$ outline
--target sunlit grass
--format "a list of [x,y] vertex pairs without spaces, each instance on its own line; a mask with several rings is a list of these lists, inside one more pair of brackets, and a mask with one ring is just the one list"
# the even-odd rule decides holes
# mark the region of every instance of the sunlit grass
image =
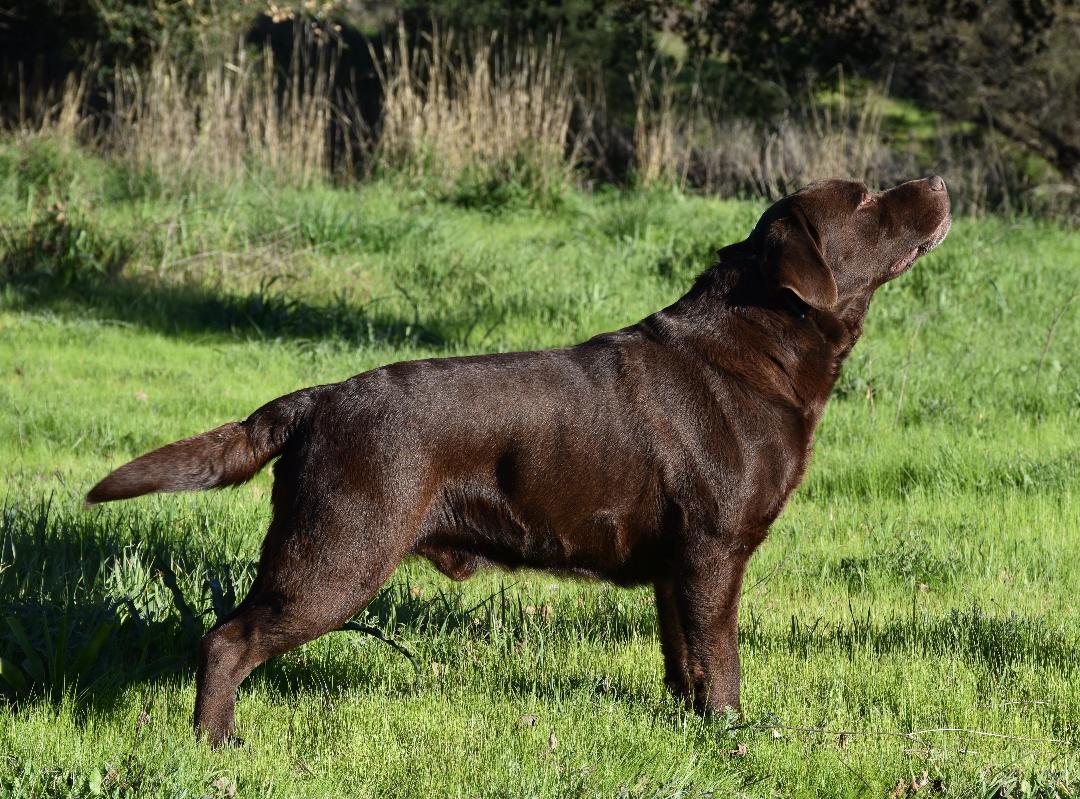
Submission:
[[[0,225],[8,247],[56,201],[103,239],[114,234],[138,245],[120,275],[111,279],[79,272],[94,251],[75,251],[69,275],[19,274],[0,285],[0,606],[25,626],[29,647],[0,625],[0,655],[20,667],[34,653],[49,679],[20,693],[6,685],[6,721],[0,728],[0,793],[15,796],[145,795],[360,796],[887,796],[901,780],[946,795],[988,795],[1011,783],[1076,785],[1080,760],[1080,575],[1080,434],[1080,303],[1067,304],[1079,283],[1080,239],[1075,232],[1027,221],[959,220],[947,242],[879,296],[823,422],[808,478],[752,563],[743,600],[744,725],[702,721],[676,707],[664,692],[651,593],[527,574],[488,574],[454,585],[420,562],[404,564],[362,618],[414,653],[419,669],[369,635],[336,633],[267,664],[243,686],[238,713],[246,748],[217,754],[195,744],[191,731],[194,642],[219,605],[246,590],[268,515],[269,473],[238,489],[208,495],[152,497],[86,512],[80,497],[108,469],[151,447],[244,416],[273,396],[405,358],[568,344],[633,321],[678,297],[719,246],[745,236],[762,206],[660,193],[568,194],[557,213],[510,206],[495,214],[467,211],[389,182],[359,188],[268,191],[250,183],[176,198],[142,188],[107,164],[68,152],[51,171],[27,169],[15,147],[0,152]],[[75,669],[93,631],[110,618],[116,627],[91,664]]]

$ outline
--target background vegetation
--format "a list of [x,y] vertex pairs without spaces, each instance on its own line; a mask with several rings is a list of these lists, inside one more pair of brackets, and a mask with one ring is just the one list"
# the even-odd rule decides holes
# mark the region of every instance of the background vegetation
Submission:
[[330,0],[258,5],[230,0],[157,0],[133,5],[119,0],[6,0],[0,7],[0,113],[10,127],[26,131],[59,124],[82,141],[142,163],[158,161],[207,172],[211,178],[268,165],[277,180],[348,179],[401,171],[476,190],[491,187],[498,203],[513,185],[542,205],[569,184],[659,184],[726,196],[776,196],[823,174],[850,174],[883,185],[928,171],[947,173],[965,209],[1033,212],[1076,221],[1080,159],[1080,11],[1073,0],[916,3],[874,0],[858,3],[619,0],[555,2],[536,0],[357,2]]
[[[1075,98],[1074,6],[1066,3],[943,4],[930,16],[913,5],[728,4],[574,3],[307,4],[259,9],[226,0],[0,4],[4,131],[0,138],[0,637],[0,794],[8,796],[889,796],[1073,797],[1080,779],[1078,555],[1080,551],[1079,237],[1075,230]],[[420,562],[404,564],[353,627],[270,662],[244,685],[238,712],[245,748],[212,754],[191,736],[194,644],[247,590],[268,512],[269,471],[244,488],[212,495],[151,497],[86,513],[80,497],[109,468],[154,446],[245,415],[272,396],[404,358],[564,345],[634,321],[679,296],[720,246],[744,237],[771,197],[817,177],[845,174],[881,185],[935,171],[946,176],[959,217],[946,244],[881,293],[826,414],[810,476],[752,564],[742,603],[746,719],[703,722],[666,697],[650,593],[526,574],[488,574],[454,585]]]

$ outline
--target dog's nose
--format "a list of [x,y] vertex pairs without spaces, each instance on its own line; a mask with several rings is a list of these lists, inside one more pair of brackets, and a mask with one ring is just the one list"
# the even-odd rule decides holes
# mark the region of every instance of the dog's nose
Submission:
[[939,175],[932,175],[927,179],[929,187],[933,191],[945,191],[945,182]]

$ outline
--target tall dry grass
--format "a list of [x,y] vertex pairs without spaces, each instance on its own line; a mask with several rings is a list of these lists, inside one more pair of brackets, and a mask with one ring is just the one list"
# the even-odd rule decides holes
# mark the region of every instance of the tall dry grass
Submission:
[[18,110],[12,125],[13,132],[19,135],[33,135],[48,134],[72,141],[84,138],[89,121],[87,103],[90,91],[90,68],[79,73],[69,73],[61,86],[56,89],[33,92],[28,89],[20,63],[18,80]]
[[933,172],[946,175],[957,211],[976,216],[992,211],[1032,213],[1074,223],[1080,210],[1075,187],[1061,181],[1038,181],[1008,142],[993,136],[976,142],[959,130],[941,126],[934,141],[898,141],[889,127],[890,100],[887,85],[850,85],[842,74],[831,92],[809,92],[780,119],[764,120],[735,116],[708,100],[708,95],[695,80],[679,86],[680,70],[655,66],[655,61],[640,69],[632,81],[637,97],[632,154],[636,180],[643,185],[671,187],[722,196],[760,196],[775,199],[821,178],[843,177],[882,187]]
[[493,36],[467,40],[437,29],[419,42],[410,42],[404,26],[399,26],[396,38],[374,57],[383,93],[382,114],[374,140],[371,162],[376,169],[447,181],[474,170],[511,180],[524,168],[544,187],[563,187],[573,181],[578,149],[570,128],[575,108],[574,78],[554,36],[541,45],[529,41],[513,46]]
[[276,64],[271,50],[254,51],[240,42],[227,57],[209,52],[181,57],[167,43],[153,54],[146,70],[119,69],[106,93],[105,112],[87,109],[87,79],[70,78],[62,93],[28,101],[19,121],[20,130],[52,133],[90,143],[168,185],[185,186],[200,182],[223,184],[253,174],[300,186],[333,176],[395,173],[450,184],[464,174],[486,181],[523,181],[539,191],[560,191],[574,182],[579,150],[570,126],[577,106],[573,75],[554,36],[541,44],[526,41],[512,46],[496,36],[465,38],[438,31],[410,42],[403,26],[381,53],[373,53],[382,94],[380,118],[372,130],[362,122],[359,99],[339,86],[340,53],[331,28],[298,21],[289,64]]
[[269,47],[254,54],[240,43],[230,57],[207,56],[195,70],[179,60],[166,46],[154,54],[147,71],[124,70],[118,73],[109,99],[110,113],[103,140],[107,148],[140,169],[183,182],[206,180],[218,183],[232,181],[254,172],[272,175],[276,180],[305,186],[326,177],[334,166],[348,171],[353,164],[334,161],[337,155],[349,156],[349,147],[335,147],[336,132],[357,127],[357,117],[334,91],[338,59],[321,28],[299,27],[288,66],[277,70]]
[[269,47],[256,52],[239,41],[231,53],[223,55],[207,47],[203,53],[180,55],[166,43],[152,54],[147,69],[118,68],[107,88],[97,87],[105,105],[88,103],[91,76],[100,65],[93,63],[77,75],[69,75],[61,91],[21,98],[16,130],[27,135],[45,133],[97,147],[141,172],[151,172],[163,186],[187,187],[199,183],[224,184],[253,175],[303,186],[339,172],[355,172],[354,153],[348,142],[359,138],[361,127],[356,109],[336,87],[339,55],[330,26],[297,23],[289,64],[277,64]]
[[841,79],[836,90],[828,95],[807,94],[801,106],[778,120],[769,122],[730,116],[707,100],[699,84],[694,81],[684,102],[678,102],[675,95],[679,70],[643,68],[634,84],[638,100],[634,134],[634,153],[638,180],[645,185],[673,185],[681,189],[692,188],[719,195],[754,194],[775,198],[821,178],[846,177],[879,184],[891,170],[896,157],[883,135],[885,92],[877,86],[850,93]]
[[[689,160],[690,120],[676,105],[677,80],[681,70],[681,65],[670,68],[665,64],[658,64],[654,57],[647,65],[640,53],[638,74],[630,76],[631,86],[636,99],[633,135],[633,149],[637,179],[645,186],[665,185],[685,188]],[[691,103],[692,111],[696,104]]]
[[769,132],[762,131],[761,157],[754,171],[753,180],[765,196],[778,196],[818,179],[834,177],[845,177],[877,185],[882,183],[890,169],[893,153],[882,133],[885,91],[878,87],[869,87],[852,95],[841,80],[836,91],[826,96],[815,95],[806,98],[800,111],[783,119]]
[[334,26],[297,18],[290,62],[277,64],[270,49],[255,50],[239,42],[228,56],[211,49],[182,57],[166,44],[154,54],[145,70],[120,69],[106,92],[90,85],[91,67],[49,93],[21,96],[14,127],[25,134],[47,133],[92,144],[179,192],[197,183],[220,185],[255,175],[272,182],[305,185],[330,178],[396,174],[450,188],[460,200],[463,190],[502,199],[523,192],[531,203],[597,177],[622,179],[627,161],[638,184],[725,195],[779,196],[822,177],[844,176],[883,186],[931,170],[943,173],[957,190],[957,206],[977,213],[989,207],[1076,215],[1074,187],[1035,186],[1021,162],[984,143],[980,148],[947,132],[921,152],[910,151],[889,136],[887,86],[853,87],[841,78],[832,93],[809,93],[785,115],[772,121],[733,116],[678,67],[656,58],[644,59],[629,80],[636,99],[631,130],[614,120],[604,128],[589,121],[606,117],[601,77],[590,73],[576,80],[555,36],[540,43],[489,36],[463,37],[441,30],[410,37],[403,25],[373,59],[381,92],[378,121],[370,128],[361,119],[359,99],[346,89]]

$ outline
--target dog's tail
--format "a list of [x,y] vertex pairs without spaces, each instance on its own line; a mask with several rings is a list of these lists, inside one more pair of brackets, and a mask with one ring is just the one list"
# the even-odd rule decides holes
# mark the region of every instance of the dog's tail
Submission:
[[169,444],[146,454],[118,468],[94,486],[86,496],[86,505],[131,498],[151,493],[201,490],[240,484],[250,479],[272,458],[279,454],[295,430],[307,419],[316,398],[327,386],[317,386],[283,396],[261,407],[242,422],[232,422],[196,436]]

